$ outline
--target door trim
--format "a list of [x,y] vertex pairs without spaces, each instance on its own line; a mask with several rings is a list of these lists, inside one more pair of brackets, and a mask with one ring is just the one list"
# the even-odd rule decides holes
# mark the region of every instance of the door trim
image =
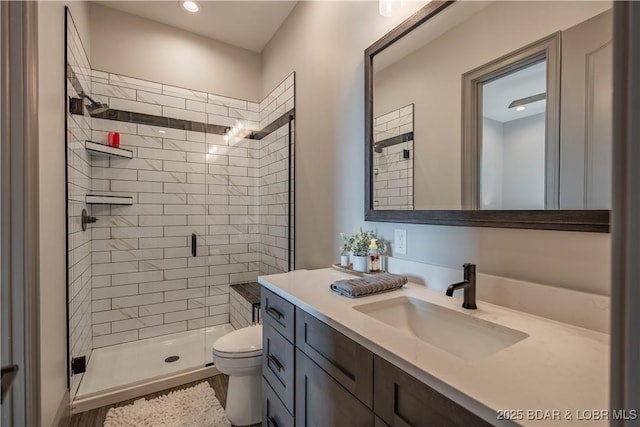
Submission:
[[[640,121],[636,118],[640,107],[640,82],[636,79],[640,71],[640,46],[637,42],[640,38],[640,3],[623,1],[614,3],[614,8],[613,139],[612,213],[611,218],[612,239],[611,292],[612,302],[611,317],[610,405],[612,410],[640,409],[640,349],[637,338],[640,334],[640,313],[635,305],[640,299],[640,268],[637,261],[640,256],[640,170],[637,166],[640,162]],[[610,426],[636,425],[638,421],[610,420]]]
[[2,86],[2,143],[0,165],[2,199],[0,204],[1,218],[2,356],[2,364],[18,364],[20,370],[2,412],[2,425],[40,425],[41,407],[40,398],[39,257],[39,218],[38,105],[38,48],[37,2],[4,2],[0,5],[2,18]]

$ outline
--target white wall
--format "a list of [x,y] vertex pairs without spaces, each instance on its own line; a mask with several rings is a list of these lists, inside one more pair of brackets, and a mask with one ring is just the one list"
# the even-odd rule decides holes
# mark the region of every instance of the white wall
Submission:
[[480,172],[481,176],[480,184],[481,188],[481,192],[480,196],[481,202],[481,209],[502,209],[503,179],[503,123],[484,117],[483,124],[481,164]]
[[94,70],[100,70],[200,91],[259,102],[260,66],[260,55],[255,53],[182,30],[97,4],[92,3],[90,7],[91,25],[91,65]]
[[545,208],[545,142],[546,138],[545,113],[534,115],[503,123],[503,209],[520,209],[539,210]]
[[609,293],[610,239],[608,234],[457,227],[402,224],[364,223],[364,86],[363,53],[365,49],[399,22],[400,18],[387,19],[378,15],[378,2],[300,2],[295,8],[263,52],[263,68],[262,88],[271,88],[291,71],[296,71],[296,145],[296,214],[297,244],[296,259],[298,268],[319,268],[328,266],[338,258],[339,231],[349,232],[362,225],[376,229],[388,239],[392,238],[394,227],[408,230],[408,250],[406,258],[457,268],[464,262],[476,262],[481,272],[605,294]]
[[[62,401],[67,398],[67,354],[66,307],[65,208],[65,108],[64,104],[65,78],[64,54],[65,18],[64,2],[48,1],[38,3],[39,133],[40,236],[40,297],[41,407],[42,426],[51,426]],[[68,2],[82,38],[88,42],[88,8],[85,2]]]

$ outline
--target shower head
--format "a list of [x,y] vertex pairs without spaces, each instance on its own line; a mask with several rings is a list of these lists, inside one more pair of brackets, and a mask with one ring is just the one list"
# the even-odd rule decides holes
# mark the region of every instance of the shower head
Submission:
[[[69,114],[83,115],[85,106],[91,116],[100,114],[105,112],[109,110],[109,106],[104,103],[97,102],[88,95],[82,91],[80,92],[78,97],[69,97]],[[85,97],[92,103],[85,105],[83,101]]]
[[94,101],[91,97],[83,92],[80,94],[81,98],[86,98],[92,103],[88,105],[86,105],[87,110],[90,115],[95,115],[100,114],[106,112],[109,108],[108,104]]
[[103,103],[96,103],[98,102],[87,105],[87,109],[90,115],[95,115],[103,113],[109,110],[109,106],[107,104]]

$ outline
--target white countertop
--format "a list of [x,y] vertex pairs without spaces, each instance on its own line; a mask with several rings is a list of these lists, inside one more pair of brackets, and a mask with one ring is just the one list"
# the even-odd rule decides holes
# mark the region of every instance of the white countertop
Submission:
[[[258,277],[259,283],[386,359],[493,424],[500,425],[513,425],[496,420],[496,412],[513,409],[517,424],[541,426],[576,425],[608,425],[608,420],[594,420],[594,412],[609,409],[609,335],[535,316],[479,301],[477,310],[462,309],[460,296],[452,298],[421,285],[410,283],[400,290],[362,298],[350,299],[331,292],[329,287],[335,280],[355,277],[332,269],[300,270],[288,273]],[[527,333],[529,337],[480,361],[468,362],[388,325],[352,308],[354,306],[404,296],[420,299]],[[559,410],[559,419],[539,419],[544,415],[557,416],[558,413],[527,412],[536,410]]]

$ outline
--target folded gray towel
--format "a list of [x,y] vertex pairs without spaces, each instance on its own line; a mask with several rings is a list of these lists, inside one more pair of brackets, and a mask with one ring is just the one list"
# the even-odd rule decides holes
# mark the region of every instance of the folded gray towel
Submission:
[[350,298],[354,298],[366,296],[384,292],[392,291],[401,287],[408,282],[408,277],[387,273],[377,275],[336,281],[330,287],[332,291]]

